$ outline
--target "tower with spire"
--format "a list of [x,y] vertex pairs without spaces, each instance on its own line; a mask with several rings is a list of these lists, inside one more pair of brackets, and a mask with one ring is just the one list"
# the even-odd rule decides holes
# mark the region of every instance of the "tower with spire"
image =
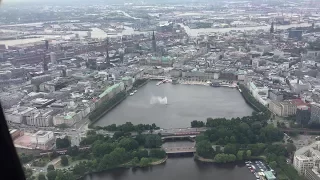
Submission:
[[48,51],[49,44],[48,40],[45,40],[45,51],[43,57],[42,61],[43,59],[43,71],[48,71],[48,63],[46,59],[46,54]]
[[156,42],[155,33],[153,30],[152,41],[152,49],[155,54],[157,50],[156,47]]
[[274,22],[272,22],[271,25],[270,29],[270,33],[274,33]]

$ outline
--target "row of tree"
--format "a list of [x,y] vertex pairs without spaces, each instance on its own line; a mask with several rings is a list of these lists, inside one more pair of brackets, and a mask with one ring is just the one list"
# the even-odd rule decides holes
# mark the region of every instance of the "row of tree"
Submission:
[[108,131],[118,131],[127,132],[131,132],[136,131],[134,132],[142,133],[143,131],[150,130],[156,130],[161,128],[157,127],[155,123],[151,124],[142,124],[134,125],[130,122],[126,122],[125,124],[120,125],[112,124],[104,127],[100,127],[98,126],[94,128],[97,129],[102,129]]
[[99,117],[107,110],[113,106],[126,96],[126,92],[123,91],[119,93],[115,95],[115,96],[99,105],[94,111],[90,113],[89,118],[92,121],[96,120]]
[[238,85],[242,92],[242,94],[246,100],[247,101],[253,105],[258,111],[263,112],[269,117],[270,117],[271,113],[268,108],[259,102],[253,97],[248,89],[242,84],[238,84]]
[[147,79],[138,79],[134,82],[133,86],[134,88],[138,88],[139,87],[147,81],[149,80]]

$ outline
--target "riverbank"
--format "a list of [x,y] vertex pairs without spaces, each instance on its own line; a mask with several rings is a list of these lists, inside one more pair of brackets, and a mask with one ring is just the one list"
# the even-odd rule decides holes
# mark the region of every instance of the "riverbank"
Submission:
[[166,162],[168,158],[168,156],[166,156],[166,157],[157,161],[150,163],[150,165],[155,166],[153,165],[158,165],[162,164]]
[[[177,84],[190,85],[196,85],[211,86],[212,82],[208,81],[209,82],[199,81],[195,81],[183,80],[179,80],[178,79]],[[234,83],[233,84],[231,83],[220,81],[221,82],[216,82],[216,86],[212,86],[215,87],[220,87],[235,88],[238,86]]]
[[[151,79],[143,79],[139,80],[135,80],[137,81],[133,84],[133,88],[138,89],[142,87],[147,84],[150,80]],[[138,82],[141,81],[141,83]]]
[[246,102],[247,103],[253,108],[257,111],[259,112],[263,112],[269,114],[269,115],[271,114],[268,108],[259,102],[252,96],[250,92],[243,84],[239,84],[238,89],[239,87],[239,91],[245,100]]
[[[92,118],[91,120],[89,115],[90,122],[88,127],[92,127],[92,125],[96,122],[107,113],[114,108],[119,104],[125,99],[127,98],[127,94],[125,94],[125,96],[117,101],[117,102],[110,107],[105,110],[101,113],[100,114],[100,115],[96,117],[92,120]],[[97,107],[100,108],[102,107]]]
[[[214,159],[210,159],[204,158],[200,156],[195,153],[194,155],[194,159],[199,161],[201,162],[208,163],[217,163],[214,161]],[[245,160],[259,160],[266,161],[266,158],[262,156],[253,156],[249,158],[245,158],[247,159],[241,161],[245,162]],[[218,163],[216,164],[227,164],[225,163]],[[232,162],[226,162],[229,163],[234,163]]]
[[[89,116],[90,122],[89,127],[92,127],[94,123],[95,123],[102,117],[118,105],[124,100],[127,98],[128,94],[126,93],[125,93],[124,97],[120,99],[116,102],[110,107],[105,110],[96,117],[92,119]],[[149,82],[149,79],[138,79],[133,85],[132,89],[138,89],[145,85]],[[101,108],[103,107],[98,107],[95,109]],[[123,93],[125,92],[121,92],[118,94]],[[107,101],[109,101],[113,100],[111,99],[109,100]],[[116,98],[118,97],[114,97],[112,98]],[[101,104],[100,106],[102,106]]]
[[84,178],[83,180],[112,180],[116,179],[127,180],[145,180],[149,179],[156,180],[172,180],[176,179],[191,180],[199,179],[204,180],[212,180],[212,176],[215,179],[219,179],[234,180],[239,179],[254,180],[256,179],[248,170],[246,166],[238,165],[227,165],[223,168],[207,163],[199,163],[194,161],[192,157],[183,157],[179,158],[169,158],[165,165],[153,166],[149,168],[125,169],[119,169],[108,172],[96,174],[91,175]]
[[197,154],[196,152],[194,155],[194,159],[201,162],[210,163],[214,163],[214,160],[212,159],[207,159],[202,157],[198,155]]
[[146,167],[155,166],[165,163],[167,161],[168,157],[166,156],[165,158],[158,160],[154,162],[152,162],[147,166],[133,165],[129,163],[131,162],[123,164],[119,166],[103,170],[90,172],[86,173],[82,176],[77,179],[82,179],[87,176],[91,176],[98,173],[103,173],[111,171],[118,169],[123,169],[138,168],[142,168]]

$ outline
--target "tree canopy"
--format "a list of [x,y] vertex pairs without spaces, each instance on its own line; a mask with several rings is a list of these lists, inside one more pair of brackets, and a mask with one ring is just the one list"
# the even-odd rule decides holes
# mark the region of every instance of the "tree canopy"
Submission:
[[62,138],[57,138],[56,141],[56,146],[58,149],[63,148],[67,148],[71,146],[71,141],[70,141],[68,136],[65,136],[65,137],[61,139]]
[[61,158],[61,165],[63,166],[67,166],[69,163],[68,158],[64,155],[62,155]]

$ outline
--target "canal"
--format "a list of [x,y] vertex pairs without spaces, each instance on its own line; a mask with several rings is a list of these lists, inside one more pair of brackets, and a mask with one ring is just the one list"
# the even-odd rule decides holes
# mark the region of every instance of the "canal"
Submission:
[[216,165],[208,163],[202,163],[194,160],[193,157],[180,157],[178,158],[170,158],[163,164],[146,168],[130,169],[118,169],[107,172],[96,173],[91,175],[88,175],[82,179],[85,180],[152,180],[216,180],[256,180],[255,176],[248,170],[244,163],[238,164],[232,164]]
[[209,117],[215,118],[222,117],[228,118],[237,117],[241,117],[249,115],[254,111],[249,105],[248,106],[237,89],[226,88],[222,87],[217,88],[205,86],[193,85],[173,85],[169,83],[163,84],[156,86],[157,81],[152,81],[139,89],[137,93],[127,98],[93,125],[98,126],[104,126],[112,124],[123,124],[127,122],[131,122],[134,124],[150,124],[154,123],[161,128],[177,128],[190,127],[190,122],[194,120],[200,120],[205,121]]

